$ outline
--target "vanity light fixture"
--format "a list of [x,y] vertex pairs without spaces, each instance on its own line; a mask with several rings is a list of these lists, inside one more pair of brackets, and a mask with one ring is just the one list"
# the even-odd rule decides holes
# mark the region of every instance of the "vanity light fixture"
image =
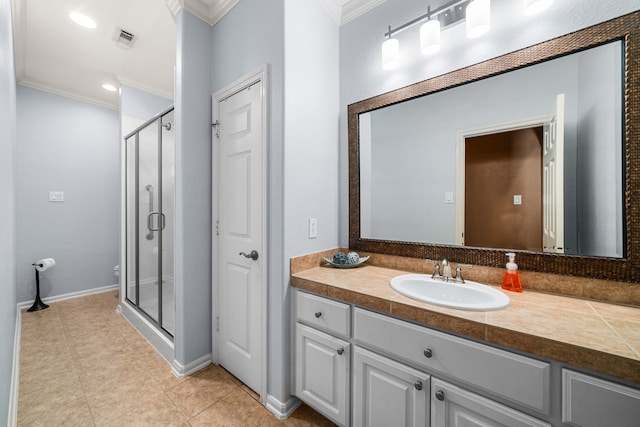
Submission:
[[397,39],[391,38],[391,27],[389,27],[388,37],[382,45],[382,65],[383,69],[388,70],[395,68],[399,65],[399,42]]
[[[388,27],[388,31],[384,34],[385,40],[382,45],[382,69],[389,70],[395,68],[400,64],[400,58],[399,41],[392,36],[418,24],[422,24],[420,28],[420,47],[422,54],[427,55],[437,52],[441,45],[441,34],[442,30],[466,20],[466,33],[468,38],[477,38],[488,32],[491,24],[491,5],[490,0],[452,0],[432,11],[429,5],[426,13],[406,23],[395,28]],[[553,0],[523,0],[523,10],[525,15],[538,14],[553,4]]]
[[[421,51],[423,55],[427,55],[435,53],[440,49],[441,33],[441,25],[439,19],[432,19],[430,15],[429,18],[420,28],[420,41]],[[428,14],[431,14],[430,7],[428,7]]]
[[523,0],[523,10],[525,16],[530,16],[535,15],[547,9],[553,4],[553,0]]
[[69,14],[69,18],[74,22],[79,25],[85,28],[92,29],[98,28],[97,27],[97,25],[93,19],[83,14],[77,12],[73,12]]
[[468,38],[476,38],[488,32],[490,28],[490,23],[491,19],[490,14],[490,0],[473,0],[468,5],[466,11],[466,32]]

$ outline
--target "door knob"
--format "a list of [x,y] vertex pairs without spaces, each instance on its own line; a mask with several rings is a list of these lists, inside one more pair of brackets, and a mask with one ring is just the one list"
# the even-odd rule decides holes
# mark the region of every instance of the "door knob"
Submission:
[[247,254],[244,252],[240,252],[239,255],[241,255],[245,257],[246,258],[250,258],[255,261],[256,260],[257,260],[259,256],[257,251],[256,250],[252,250],[249,254]]

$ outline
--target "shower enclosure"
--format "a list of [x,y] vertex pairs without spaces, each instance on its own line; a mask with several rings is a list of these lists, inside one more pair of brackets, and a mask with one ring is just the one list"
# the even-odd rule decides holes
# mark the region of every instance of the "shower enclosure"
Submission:
[[126,272],[125,300],[165,335],[172,338],[174,334],[174,282],[173,278],[174,238],[175,141],[173,127],[173,106],[150,120],[125,137],[126,157],[126,254],[127,263]]

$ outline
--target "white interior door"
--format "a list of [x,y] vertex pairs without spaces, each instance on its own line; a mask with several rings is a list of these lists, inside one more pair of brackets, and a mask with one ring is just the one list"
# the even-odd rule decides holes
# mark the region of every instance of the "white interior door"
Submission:
[[214,110],[218,111],[213,141],[217,144],[214,180],[217,175],[217,217],[214,209],[214,224],[217,240],[217,251],[214,250],[214,275],[217,285],[214,294],[215,313],[214,326],[214,345],[217,362],[259,394],[263,393],[263,313],[267,311],[263,308],[265,253],[264,223],[263,128],[263,81],[259,80],[223,99],[214,102]]
[[564,94],[558,94],[553,106],[551,119],[544,125],[543,170],[543,248],[544,252],[557,253],[564,253],[564,158]]

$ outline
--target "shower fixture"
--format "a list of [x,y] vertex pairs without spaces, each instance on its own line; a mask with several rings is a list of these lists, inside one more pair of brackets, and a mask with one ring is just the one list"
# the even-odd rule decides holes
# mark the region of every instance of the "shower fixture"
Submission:
[[[148,218],[150,218],[154,212],[153,209],[153,194],[154,190],[152,185],[148,184],[145,188],[147,192],[148,190],[149,196],[149,211]],[[149,225],[148,228],[149,232],[146,234],[145,238],[148,240],[153,240],[154,236],[154,235],[153,231]]]

